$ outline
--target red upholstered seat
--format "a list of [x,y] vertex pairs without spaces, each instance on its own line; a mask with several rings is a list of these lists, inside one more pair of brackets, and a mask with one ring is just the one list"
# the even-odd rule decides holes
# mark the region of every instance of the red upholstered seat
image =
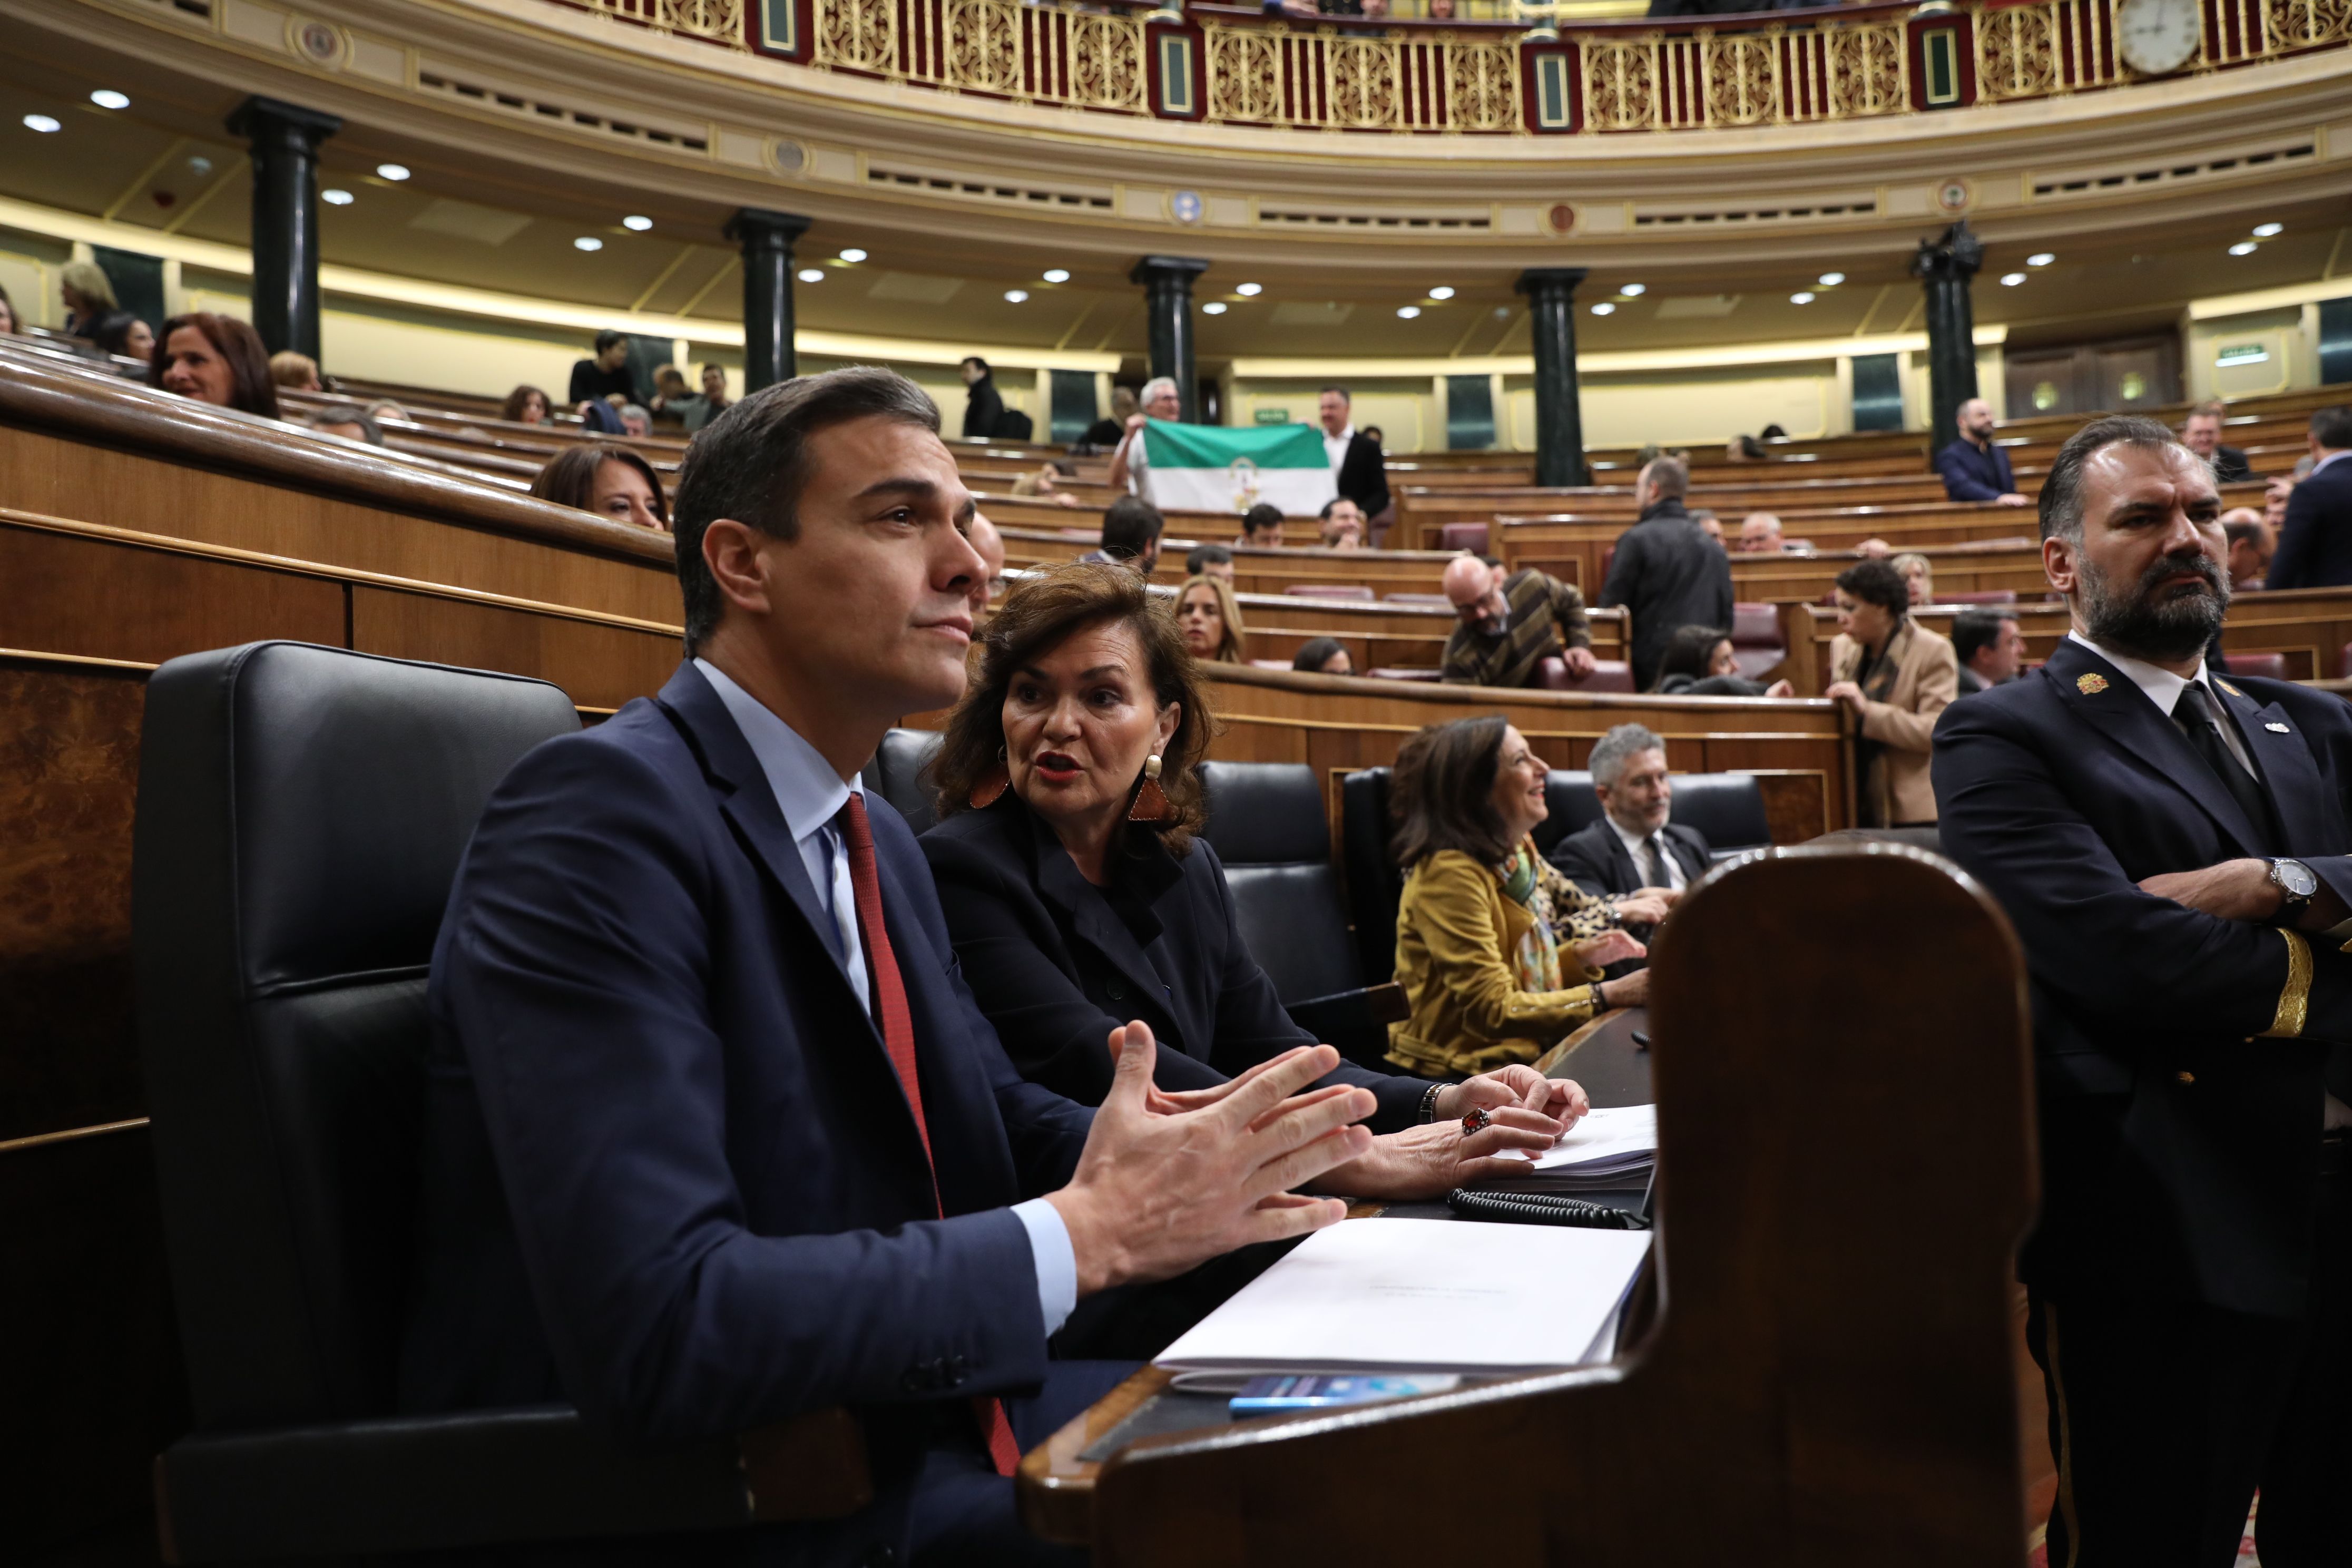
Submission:
[[1729,637],[1735,647],[1781,647],[1781,632],[1778,615],[1773,605],[1768,603],[1737,603]]
[[1489,550],[1490,526],[1483,522],[1454,522],[1442,525],[1439,531],[1439,548],[1448,551],[1464,551],[1485,554]]
[[2234,675],[2284,680],[2288,679],[2285,656],[2279,652],[2231,653],[2224,651],[2224,661],[2230,672]]
[[1541,689],[1565,691],[1633,693],[1634,687],[1629,662],[1616,660],[1598,660],[1591,674],[1580,679],[1570,677],[1564,659],[1557,656],[1549,656],[1539,661],[1530,686]]
[[2017,593],[2012,589],[1996,590],[1982,590],[1940,594],[1936,596],[1937,602],[1949,604],[2006,605],[2017,603]]
[[1286,595],[1333,598],[1370,602],[1374,598],[1373,590],[1368,585],[1357,584],[1291,584],[1283,589]]
[[1367,672],[1370,678],[1425,682],[1437,682],[1442,672],[1435,667],[1391,667],[1372,668]]

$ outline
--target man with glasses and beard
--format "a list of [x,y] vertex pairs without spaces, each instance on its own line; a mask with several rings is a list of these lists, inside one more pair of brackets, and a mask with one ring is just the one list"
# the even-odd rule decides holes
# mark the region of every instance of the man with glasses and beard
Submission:
[[2055,458],[2039,499],[2045,574],[2072,609],[2072,632],[2039,670],[1947,709],[1933,739],[1942,848],[2000,900],[2028,954],[2036,1054],[2043,1210],[2020,1259],[2031,1298],[2030,1345],[2045,1375],[2060,1484],[2048,1529],[2048,1560],[2082,1568],[2234,1563],[2249,1507],[2259,1488],[2258,1543],[2265,1568],[2352,1562],[2352,1216],[2344,1128],[2352,1122],[2352,844],[2344,790],[2352,778],[2352,711],[2339,697],[2280,681],[2213,677],[2201,663],[2230,599],[2221,503],[2210,468],[2158,422],[2117,416],[2085,426]]

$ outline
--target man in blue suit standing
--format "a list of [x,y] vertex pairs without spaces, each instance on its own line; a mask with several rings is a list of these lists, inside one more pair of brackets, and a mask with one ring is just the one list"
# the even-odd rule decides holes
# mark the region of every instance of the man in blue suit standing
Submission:
[[2336,586],[2352,583],[2352,407],[2339,405],[2315,411],[2310,419],[2307,438],[2315,467],[2293,488],[2265,584],[2271,589]]
[[1946,709],[1933,741],[1942,847],[1997,896],[2015,924],[2030,965],[2041,1125],[2042,1215],[2020,1260],[2032,1302],[2028,1341],[2045,1374],[2060,1485],[2047,1535],[2049,1561],[2082,1568],[2221,1568],[2237,1561],[2242,1528],[2259,1488],[2258,1542],[2265,1568],[2352,1563],[2352,710],[2337,696],[2280,681],[2214,678],[2202,662],[2230,598],[2220,500],[2210,468],[2154,420],[2116,416],[2085,426],[2056,456],[2039,499],[2046,574],[2072,607],[2073,631],[2040,669]]
[[1007,1478],[1017,1457],[1128,1369],[1048,1361],[1046,1340],[1081,1296],[1123,1282],[1167,1278],[1241,1244],[1297,1236],[1340,1218],[1340,1205],[1295,1189],[1369,1146],[1370,1093],[1341,1085],[1299,1093],[1338,1063],[1328,1046],[1294,1052],[1236,1085],[1171,1098],[1150,1089],[1151,1036],[1139,1024],[1113,1033],[1117,1081],[1097,1113],[1023,1081],[962,984],[925,861],[901,818],[862,795],[856,775],[896,716],[945,707],[961,694],[982,561],[965,535],[975,512],[923,393],[891,372],[859,369],[797,380],[743,399],[702,432],[680,473],[677,534],[688,658],[658,696],[526,756],[492,797],[460,869],[436,948],[419,1291],[403,1352],[403,1405],[415,1412],[564,1398],[621,1436],[663,1443],[740,1432],[845,1405],[863,1434],[876,1498],[845,1519],[647,1544],[645,1560],[829,1564],[1061,1563],[1077,1556],[1024,1535]]
[[1950,500],[1988,501],[2008,506],[2025,506],[2028,498],[2018,492],[2008,456],[1993,440],[1996,424],[1989,405],[1982,398],[1969,398],[1955,412],[1959,437],[1935,456],[1935,464]]

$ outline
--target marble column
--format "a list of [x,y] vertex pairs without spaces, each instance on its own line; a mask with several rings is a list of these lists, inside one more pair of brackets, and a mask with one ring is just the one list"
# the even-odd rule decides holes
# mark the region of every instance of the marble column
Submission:
[[740,244],[743,274],[743,322],[745,333],[745,393],[796,376],[793,246],[814,221],[805,216],[764,209],[740,208],[724,229],[724,237]]
[[1194,279],[1209,267],[1207,260],[1163,256],[1146,256],[1130,271],[1130,279],[1146,289],[1150,373],[1154,377],[1165,375],[1176,380],[1181,403],[1181,420],[1196,423],[1199,417],[1192,291]]
[[1528,297],[1533,345],[1537,437],[1535,484],[1546,487],[1582,486],[1591,482],[1583,451],[1577,368],[1574,290],[1588,277],[1588,268],[1548,268],[1525,270],[1517,280],[1517,289]]
[[250,142],[253,186],[251,202],[252,322],[269,353],[294,352],[320,360],[320,310],[319,282],[318,145],[341,129],[341,118],[258,96],[247,98],[226,120],[227,131]]
[[1961,404],[1979,395],[1970,285],[1983,260],[1983,245],[1963,221],[1954,224],[1937,239],[1921,242],[1911,269],[1924,282],[1930,381],[1930,453],[1938,452],[1958,438],[1957,413]]

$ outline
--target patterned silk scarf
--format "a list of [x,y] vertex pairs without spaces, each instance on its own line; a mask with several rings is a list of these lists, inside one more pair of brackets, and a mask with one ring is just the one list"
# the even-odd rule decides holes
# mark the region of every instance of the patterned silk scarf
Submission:
[[1520,989],[1531,992],[1551,992],[1564,989],[1559,954],[1554,933],[1555,914],[1551,897],[1539,874],[1541,863],[1530,840],[1522,840],[1513,856],[1497,872],[1506,895],[1527,909],[1533,918],[1533,928],[1521,938],[1513,958]]

